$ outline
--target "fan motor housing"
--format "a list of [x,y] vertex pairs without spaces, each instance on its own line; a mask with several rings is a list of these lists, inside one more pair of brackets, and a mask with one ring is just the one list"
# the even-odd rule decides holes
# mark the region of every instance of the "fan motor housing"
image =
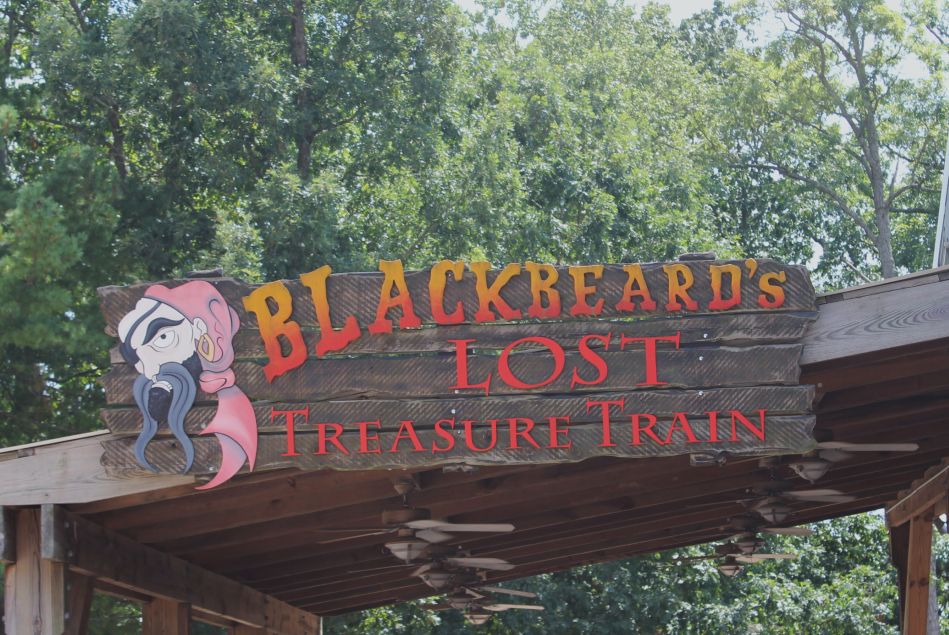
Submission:
[[384,510],[382,514],[382,523],[389,526],[398,525],[417,520],[429,520],[431,516],[430,510],[421,508],[398,508],[394,509]]

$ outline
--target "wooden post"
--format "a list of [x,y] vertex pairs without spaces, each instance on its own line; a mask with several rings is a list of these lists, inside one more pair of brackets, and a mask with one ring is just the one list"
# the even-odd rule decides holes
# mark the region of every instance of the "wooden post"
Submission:
[[926,635],[929,616],[933,516],[934,509],[930,509],[912,518],[909,524],[905,600],[903,619],[903,635]]
[[243,625],[234,625],[229,631],[229,635],[268,635],[264,629]]
[[894,525],[889,526],[890,548],[890,555],[891,561],[897,572],[898,596],[898,612],[900,625],[902,628],[903,624],[906,602],[906,590],[908,549],[909,541],[909,523]]
[[66,627],[63,635],[86,635],[92,598],[94,593],[94,581],[92,577],[73,572],[67,572],[67,586]]
[[7,566],[5,577],[5,632],[9,635],[62,635],[65,630],[66,595],[65,590],[65,564],[43,557],[40,514],[39,510],[21,510],[15,514],[15,563]]
[[190,605],[166,599],[155,599],[144,606],[142,613],[143,622],[142,635],[190,635]]

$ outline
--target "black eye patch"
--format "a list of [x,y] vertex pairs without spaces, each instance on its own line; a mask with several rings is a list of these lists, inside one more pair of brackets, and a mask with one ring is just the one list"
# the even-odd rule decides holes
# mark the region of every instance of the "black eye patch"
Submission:
[[146,344],[151,342],[161,329],[172,326],[176,326],[180,324],[184,321],[183,318],[176,321],[166,318],[157,318],[149,324],[143,341]]

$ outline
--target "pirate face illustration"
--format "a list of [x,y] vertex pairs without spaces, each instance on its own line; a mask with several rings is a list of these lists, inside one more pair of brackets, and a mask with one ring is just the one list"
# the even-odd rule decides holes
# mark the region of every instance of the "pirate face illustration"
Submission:
[[136,459],[147,469],[157,471],[146,458],[146,449],[161,425],[166,425],[182,446],[185,462],[183,472],[190,470],[194,461],[194,446],[185,429],[185,418],[193,403],[198,389],[217,395],[218,409],[212,421],[200,434],[215,434],[221,445],[221,466],[215,478],[199,489],[213,487],[229,479],[247,462],[253,468],[257,443],[256,419],[248,398],[235,383],[235,377],[231,367],[234,357],[232,339],[239,327],[239,317],[211,284],[203,281],[193,281],[172,289],[154,284],[119,323],[120,350],[124,359],[140,373],[133,387],[134,398],[143,416],[143,428],[135,444]]

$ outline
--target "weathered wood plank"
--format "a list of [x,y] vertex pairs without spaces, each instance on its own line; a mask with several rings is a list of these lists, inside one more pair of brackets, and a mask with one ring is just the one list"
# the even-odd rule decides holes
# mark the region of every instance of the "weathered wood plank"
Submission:
[[67,614],[64,635],[87,635],[87,630],[90,614],[91,604],[94,592],[94,579],[90,577],[69,570],[67,574]]
[[[783,285],[787,300],[782,310],[807,311],[815,310],[815,295],[805,268],[762,259],[755,261],[753,276],[749,277],[746,261],[708,261],[673,263],[688,266],[695,279],[689,292],[698,304],[700,313],[713,313],[707,308],[711,295],[709,265],[734,264],[742,270],[741,303],[735,310],[758,310],[759,280],[766,273],[786,272],[787,280]],[[363,328],[375,320],[383,275],[377,272],[333,274],[328,281],[331,316],[336,327],[341,326],[348,315],[354,315]],[[628,276],[621,265],[605,265],[601,279],[595,281],[596,292],[587,300],[592,304],[601,299],[605,300],[601,317],[662,314],[669,299],[669,285],[663,266],[671,263],[646,263],[641,266],[647,285],[658,307],[656,311],[642,311],[637,301],[637,310],[631,313],[618,310],[615,305],[622,299]],[[110,333],[114,334],[118,323],[152,284],[142,284],[126,287],[108,286],[99,289],[100,304]],[[450,278],[445,291],[444,305],[449,313],[459,302],[463,302],[465,321],[472,322],[479,307],[474,274],[466,269],[460,282]],[[256,318],[245,311],[242,299],[257,287],[231,278],[208,279],[238,313],[242,326],[256,326]],[[430,270],[405,272],[405,279],[417,314],[423,323],[433,324],[429,288]],[[317,322],[309,289],[297,280],[284,281],[293,298],[293,319],[303,326],[315,326]],[[525,309],[532,304],[529,275],[523,271],[501,289],[501,296],[511,307]],[[556,267],[560,277],[554,288],[560,293],[562,306],[561,317],[570,318],[569,310],[575,303],[574,283],[566,267]],[[169,287],[184,284],[190,280],[175,280],[162,283]],[[493,283],[500,271],[492,270],[487,277],[489,285]],[[594,284],[592,276],[587,281]]]
[[319,619],[314,615],[302,611],[223,576],[210,572],[173,556],[142,545],[65,511],[61,518],[70,525],[67,532],[69,565],[78,571],[124,587],[128,587],[166,600],[193,605],[213,614],[246,624],[268,629],[280,635],[316,635],[319,631]]
[[0,562],[7,564],[13,564],[16,560],[16,525],[15,520],[16,514],[16,510],[5,506],[0,509]]
[[161,598],[157,598],[144,605],[142,609],[142,635],[190,635],[191,631],[190,606],[187,604]]
[[944,466],[917,486],[910,492],[889,508],[886,512],[886,520],[889,527],[897,526],[909,521],[913,518],[949,495],[949,459],[943,462]]
[[[383,429],[394,429],[403,418],[416,421],[423,427],[445,417],[485,420],[494,418],[525,417],[544,420],[551,416],[569,416],[573,423],[598,421],[598,411],[587,409],[588,396],[517,395],[474,399],[356,400],[309,402],[258,402],[254,404],[259,434],[278,433],[286,430],[286,416],[274,412],[308,410],[310,424],[298,415],[294,417],[294,428],[299,431],[312,430],[317,422],[333,422],[380,421]],[[641,392],[612,392],[595,394],[597,400],[628,400],[643,412],[682,412],[692,415],[711,411],[764,409],[773,414],[801,413],[811,410],[815,389],[811,386],[763,386],[758,387],[714,388],[703,390],[645,390]],[[102,417],[114,435],[138,434],[142,425],[142,413],[136,408],[115,408],[102,411]],[[188,434],[199,434],[215,415],[216,407],[210,406],[193,407],[184,421]],[[157,437],[170,436],[170,431],[162,426]]]
[[79,503],[125,495],[141,493],[194,483],[194,477],[186,475],[157,475],[149,474],[137,479],[115,479],[109,476],[100,462],[102,451],[101,440],[108,432],[104,431],[101,435],[85,435],[81,438],[57,444],[44,444],[35,448],[33,454],[0,461],[0,505],[38,505],[46,503]]
[[949,280],[924,285],[898,289],[885,293],[849,298],[821,305],[818,319],[805,335],[805,346],[801,361],[802,365],[811,365],[867,353],[880,353],[888,349],[949,339]]
[[[479,350],[502,349],[520,337],[543,336],[554,340],[567,350],[576,349],[580,338],[585,335],[617,333],[640,337],[669,335],[679,332],[682,345],[703,344],[742,345],[797,342],[817,316],[815,311],[703,315],[680,318],[638,318],[571,321],[567,322],[528,322],[446,326],[431,326],[360,338],[345,349],[345,355],[360,354],[421,352],[454,352],[453,339],[475,339]],[[256,328],[242,327],[234,337],[233,346],[239,361],[266,359],[266,354],[260,332]],[[310,355],[315,358],[315,346],[320,337],[319,330],[308,327],[302,333]],[[125,364],[116,345],[110,351],[111,364]],[[601,342],[594,340],[590,342],[591,348],[603,347]]]
[[[456,381],[457,363],[455,355],[408,356],[388,356],[311,360],[293,372],[268,383],[261,365],[243,361],[234,365],[238,384],[251,399],[310,400],[452,396],[459,393],[453,387]],[[800,374],[799,360],[801,344],[745,347],[709,347],[656,351],[658,378],[670,388],[779,384],[796,384]],[[584,390],[607,391],[641,389],[646,377],[646,356],[642,350],[628,349],[624,351],[600,353],[609,368],[609,377],[598,386],[571,385],[574,369],[588,381],[596,378],[596,371],[579,353],[566,352],[564,369],[556,379],[538,389],[528,390],[508,386],[498,376],[499,357],[492,355],[468,355],[468,377],[472,386],[491,376],[490,394],[555,393],[580,392]],[[510,370],[523,384],[534,385],[546,380],[555,368],[552,355],[530,352],[510,355]],[[115,367],[100,380],[106,388],[107,403],[133,405],[132,388],[138,372],[123,365]],[[476,397],[485,395],[481,389],[466,389],[465,394]]]
[[18,510],[16,519],[17,549],[16,564],[7,567],[5,586],[5,610],[4,614],[5,632],[9,635],[61,635],[65,628],[65,566],[61,563],[42,558],[40,511],[34,509]]
[[[413,446],[406,436],[395,432],[378,432],[380,453],[359,453],[360,433],[351,429],[339,435],[339,441],[349,453],[345,454],[327,443],[328,454],[316,455],[319,435],[311,431],[295,434],[296,455],[288,456],[288,440],[285,434],[260,436],[256,471],[294,467],[301,469],[373,470],[455,464],[492,465],[575,462],[598,456],[645,457],[719,451],[738,456],[803,453],[814,447],[811,432],[816,418],[811,415],[766,417],[765,442],[753,437],[739,425],[737,441],[731,442],[731,421],[724,417],[718,422],[720,443],[702,442],[712,437],[708,418],[688,418],[696,442],[690,442],[687,434],[679,429],[670,433],[671,420],[657,420],[653,430],[660,444],[643,435],[640,445],[631,445],[631,426],[629,418],[615,414],[610,427],[612,445],[606,445],[602,424],[559,425],[570,432],[554,438],[547,422],[538,422],[531,435],[539,447],[534,447],[523,437],[517,442],[519,449],[508,449],[511,426],[505,420],[499,423],[494,434],[491,426],[479,425],[472,433],[472,444],[479,448],[490,448],[492,437],[500,440],[493,449],[479,451],[468,449],[457,425],[452,448],[432,453],[432,447],[446,447],[449,441],[432,429],[416,430],[422,451],[412,451]],[[124,437],[104,442],[103,463],[110,474],[132,476],[142,471],[133,454],[134,438]],[[146,452],[149,462],[158,469],[168,471],[180,470],[183,464],[182,453],[174,441],[164,439],[151,442]],[[219,463],[219,444],[214,438],[194,438],[195,458],[192,471],[197,474],[211,474]],[[569,443],[570,447],[548,447]],[[521,422],[518,427],[523,433],[525,424]],[[398,445],[399,452],[388,451]]]
[[903,635],[927,635],[928,631],[930,592],[932,565],[932,537],[933,517],[931,510],[911,518],[909,527],[905,601],[903,617]]

